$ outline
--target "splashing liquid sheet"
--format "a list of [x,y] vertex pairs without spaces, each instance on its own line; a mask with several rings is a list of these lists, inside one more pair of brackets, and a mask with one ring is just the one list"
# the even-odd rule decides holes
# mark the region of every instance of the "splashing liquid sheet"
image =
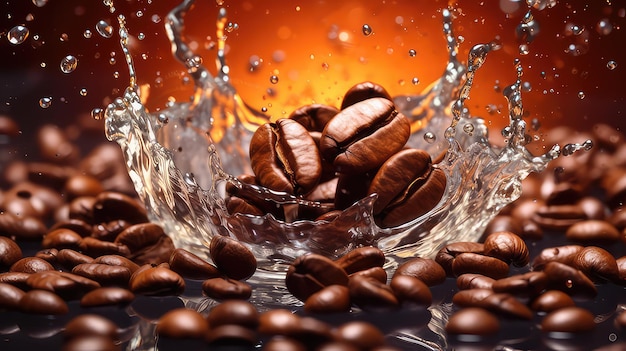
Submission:
[[[247,149],[252,132],[270,118],[249,108],[230,84],[224,52],[224,31],[226,12],[222,9],[217,20],[218,56],[218,73],[215,77],[201,64],[202,60],[186,44],[183,36],[185,15],[192,8],[193,0],[187,0],[174,9],[167,18],[166,29],[172,43],[173,53],[187,68],[195,83],[195,93],[191,102],[173,104],[163,111],[150,114],[141,102],[123,16],[119,17],[121,42],[130,72],[130,87],[106,110],[106,132],[109,139],[118,142],[124,152],[130,176],[153,221],[163,226],[178,246],[200,253],[207,253],[206,246],[214,235],[229,235],[249,245],[259,260],[259,275],[272,276],[298,255],[314,251],[334,258],[359,245],[375,245],[386,252],[392,266],[404,257],[433,255],[449,241],[477,241],[489,221],[505,206],[521,195],[521,182],[529,173],[542,171],[550,161],[559,156],[560,148],[555,146],[543,156],[533,156],[525,147],[528,141],[521,97],[522,66],[516,61],[517,80],[504,90],[509,109],[510,123],[502,132],[506,143],[502,148],[489,145],[487,128],[482,119],[470,116],[464,100],[468,99],[474,76],[496,44],[481,44],[472,48],[466,66],[457,58],[458,44],[453,33],[451,13],[443,9],[443,27],[449,55],[443,75],[421,94],[395,97],[396,107],[412,121],[412,135],[408,146],[424,149],[434,156],[447,151],[445,158],[438,165],[447,175],[447,189],[439,205],[428,213],[399,227],[382,229],[375,224],[372,212],[374,196],[363,199],[344,211],[341,216],[332,222],[314,221],[283,222],[268,215],[263,217],[228,213],[224,202],[225,184],[229,182],[249,193],[279,204],[298,204],[302,206],[322,206],[296,197],[237,182],[236,175],[250,172]],[[590,147],[590,142],[582,145],[567,145],[568,150]]]

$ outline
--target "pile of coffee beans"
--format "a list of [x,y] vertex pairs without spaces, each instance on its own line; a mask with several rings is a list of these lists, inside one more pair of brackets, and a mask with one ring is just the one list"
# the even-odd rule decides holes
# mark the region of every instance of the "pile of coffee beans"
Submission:
[[[120,350],[136,347],[138,332],[145,348],[173,349],[310,350],[405,350],[429,349],[410,335],[426,338],[444,348],[490,350],[503,345],[518,349],[624,349],[626,333],[626,293],[626,146],[623,135],[609,126],[597,125],[588,135],[560,127],[549,132],[547,144],[570,142],[572,137],[595,140],[591,151],[557,159],[546,172],[527,177],[522,197],[507,207],[488,226],[480,242],[450,242],[433,257],[394,258],[399,265],[389,267],[389,257],[376,247],[359,247],[334,260],[312,253],[295,258],[275,293],[291,295],[301,303],[287,306],[254,305],[255,295],[268,292],[247,280],[256,273],[256,259],[246,246],[231,238],[218,236],[210,243],[208,258],[175,246],[161,227],[149,222],[144,208],[137,200],[118,147],[112,143],[94,145],[85,156],[73,129],[46,125],[38,132],[37,153],[6,164],[2,169],[0,200],[0,328],[3,350],[40,348],[72,350]],[[330,204],[328,208],[341,209],[376,186],[406,184],[398,180],[376,181],[392,168],[405,169],[404,153],[415,154],[429,170],[424,182],[414,182],[420,175],[406,175],[407,182],[426,190],[437,167],[418,150],[396,150],[376,161],[354,164],[349,156],[367,147],[372,130],[363,133],[335,126],[342,114],[369,116],[366,111],[374,111],[384,122],[376,131],[398,121],[387,99],[372,96],[378,88],[364,84],[346,94],[347,104],[337,111],[321,106],[308,106],[279,123],[265,127],[266,138],[280,136],[281,142],[259,145],[258,150],[296,162],[294,178],[279,178],[286,164],[276,161],[257,175],[240,179],[266,186],[273,178],[292,188],[272,188]],[[378,199],[388,198],[377,214],[382,224],[393,217],[398,190],[384,189]],[[265,205],[231,192],[229,207],[238,204],[267,213]],[[16,142],[19,138],[15,121],[1,117],[0,134]],[[320,177],[312,182],[308,152],[312,144],[319,155]],[[356,140],[340,145],[339,131],[358,136]],[[335,184],[328,196],[315,197],[327,182]],[[346,182],[348,175],[367,184],[366,190],[348,190],[362,185],[360,181]],[[203,301],[187,307],[181,301]],[[407,193],[407,185],[401,185],[400,193]]]
[[250,144],[250,162],[254,175],[243,175],[238,178],[242,183],[259,185],[275,191],[283,192],[309,200],[322,203],[322,207],[302,205],[298,208],[280,206],[240,191],[235,187],[229,187],[230,195],[227,202],[229,212],[262,215],[269,213],[282,220],[317,219],[332,220],[343,210],[369,195],[377,194],[374,211],[378,224],[383,227],[398,226],[422,215],[434,208],[441,199],[446,187],[446,177],[443,171],[434,166],[430,155],[422,150],[405,148],[411,133],[410,122],[404,115],[396,110],[391,97],[383,87],[371,82],[364,82],[354,86],[346,92],[339,111],[336,107],[317,104],[304,106],[291,113],[289,117],[261,125],[253,135]]

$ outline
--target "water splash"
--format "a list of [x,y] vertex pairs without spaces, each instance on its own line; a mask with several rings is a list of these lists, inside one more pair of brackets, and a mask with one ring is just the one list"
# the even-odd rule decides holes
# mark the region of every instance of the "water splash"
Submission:
[[[467,64],[462,64],[458,57],[459,44],[453,32],[452,16],[449,10],[443,10],[443,31],[448,51],[448,60],[441,77],[420,94],[394,97],[397,108],[410,118],[412,130],[409,146],[426,150],[436,159],[445,154],[438,165],[448,176],[446,192],[440,204],[427,214],[395,228],[378,228],[371,213],[374,196],[363,199],[347,209],[334,221],[299,221],[288,223],[271,216],[229,215],[225,205],[225,184],[274,203],[318,207],[322,204],[239,182],[234,175],[250,172],[246,151],[252,132],[270,119],[246,105],[229,81],[229,70],[224,53],[226,10],[221,8],[216,22],[218,43],[217,76],[212,76],[203,64],[201,58],[189,48],[184,38],[185,16],[195,1],[186,0],[167,15],[166,30],[172,44],[172,53],[187,69],[195,84],[193,99],[187,103],[176,103],[157,113],[149,113],[142,102],[127,41],[128,35],[123,16],[118,17],[120,42],[129,68],[130,83],[124,94],[106,109],[106,137],[119,143],[124,153],[130,176],[153,221],[163,226],[178,246],[202,253],[214,235],[230,235],[249,245],[258,257],[260,272],[282,271],[293,258],[307,252],[318,252],[330,256],[339,256],[358,245],[378,245],[391,259],[412,256],[431,256],[450,241],[475,241],[480,237],[485,226],[502,208],[520,196],[522,180],[531,172],[540,172],[560,153],[558,145],[542,156],[532,156],[525,147],[528,141],[521,97],[523,72],[520,63],[516,61],[517,81],[503,91],[508,102],[510,124],[503,132],[507,144],[501,148],[488,144],[488,129],[481,118],[472,117],[464,103],[469,96],[475,74],[484,63],[489,52],[500,47],[496,43],[480,44],[471,49]],[[463,126],[463,134],[456,130],[458,125]]]

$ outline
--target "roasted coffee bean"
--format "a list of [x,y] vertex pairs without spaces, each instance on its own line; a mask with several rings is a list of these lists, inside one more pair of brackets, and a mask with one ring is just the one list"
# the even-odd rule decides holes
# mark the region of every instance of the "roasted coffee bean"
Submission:
[[136,252],[148,246],[155,244],[165,233],[162,227],[153,223],[139,223],[128,227],[117,236],[114,242],[117,243],[122,244],[128,247],[132,253]]
[[480,305],[475,307],[481,307],[498,314],[511,318],[516,318],[530,320],[533,315],[532,311],[523,303],[516,299],[513,295],[505,293],[495,293],[488,296],[480,302]]
[[18,310],[20,301],[26,292],[17,287],[10,284],[4,283],[0,283],[0,310]]
[[92,228],[91,224],[79,219],[66,219],[68,220],[58,221],[52,226],[48,232],[49,233],[59,229],[67,229],[72,231],[83,237],[89,236],[92,232]]
[[130,304],[135,299],[135,295],[129,290],[119,287],[102,287],[90,291],[83,296],[80,301],[81,307],[90,307],[113,306],[122,306]]
[[537,296],[530,302],[530,306],[534,311],[541,312],[549,312],[554,311],[561,308],[575,306],[573,299],[567,294],[561,291],[557,290],[548,290]]
[[623,256],[615,260],[618,268],[619,280],[615,283],[622,284],[626,283],[626,256]]
[[492,287],[492,291],[499,293],[509,293],[518,296],[531,297],[536,296],[544,290],[548,285],[548,277],[544,272],[538,271],[534,271],[516,275],[500,279],[493,282]]
[[385,88],[378,84],[371,82],[367,81],[365,82],[359,83],[351,87],[345,94],[342,101],[340,110],[342,110],[361,101],[377,97],[387,99],[391,101],[392,99],[391,95],[387,92]]
[[399,151],[406,143],[410,134],[410,125],[408,120],[403,114],[398,112],[390,100],[382,98],[374,98],[361,101],[346,108],[333,117],[327,124],[322,134],[319,147],[322,156],[327,162],[332,162],[337,172],[349,174],[359,174],[379,167],[392,155]]
[[[301,342],[292,338],[281,336],[277,336],[270,339],[264,343],[262,350],[265,351],[306,351],[307,347]],[[316,349],[319,351],[324,351],[323,345]],[[347,349],[344,351],[358,351],[354,346],[351,350]],[[340,351],[342,349],[331,348],[329,350]]]
[[45,290],[34,289],[26,292],[20,301],[20,311],[30,314],[53,315],[61,315],[69,313],[69,307],[65,301],[55,293]]
[[543,267],[543,271],[548,275],[549,281],[547,289],[560,290],[572,296],[579,296],[587,298],[592,298],[596,296],[598,292],[594,284],[584,273],[577,269],[559,262],[549,262]]
[[435,260],[427,258],[417,257],[409,260],[401,264],[396,270],[394,274],[394,277],[401,275],[405,275],[414,277],[420,280],[429,286],[432,286],[440,284],[444,282],[446,278],[446,272]]
[[50,291],[67,300],[79,299],[86,293],[100,287],[99,283],[91,279],[67,272],[61,272],[52,270],[54,271],[49,271],[37,272],[30,275],[26,282],[32,289],[38,289]]
[[19,135],[20,133],[20,128],[16,121],[12,118],[8,116],[4,115],[0,115],[0,135],[15,137]]
[[556,231],[565,230],[574,224],[583,220],[587,219],[585,214],[580,206],[576,205],[554,205],[552,206],[546,206],[540,207],[532,218],[533,221],[537,223],[543,228],[549,230],[554,230]]
[[238,299],[245,300],[249,299],[251,295],[252,289],[250,285],[242,281],[225,278],[212,278],[204,281],[202,287],[203,292],[209,297],[218,300]]
[[304,310],[309,313],[316,313],[320,314],[345,312],[349,311],[351,306],[350,293],[348,287],[340,285],[331,285],[325,287],[309,296],[306,300],[304,306]]
[[470,273],[466,273],[461,275],[456,278],[457,286],[460,290],[475,289],[486,289],[491,290],[495,279],[479,274]]
[[89,235],[97,239],[105,241],[114,241],[116,237],[126,229],[132,225],[124,220],[115,220],[108,222],[95,224],[91,230]]
[[375,325],[362,321],[351,321],[338,326],[335,332],[336,340],[356,346],[359,350],[371,350],[384,345],[385,343],[385,339],[383,334]]
[[554,247],[543,249],[534,259],[532,263],[532,268],[535,270],[541,270],[549,262],[559,262],[568,265],[573,265],[574,259],[583,248],[583,246],[577,245],[563,245],[565,246]]
[[113,266],[97,263],[82,263],[84,264],[79,264],[73,267],[72,273],[91,279],[98,282],[103,286],[114,286],[127,287],[132,273],[128,268],[121,266]]
[[408,275],[394,275],[390,282],[390,286],[394,294],[402,304],[414,304],[426,306],[430,306],[432,302],[432,294],[428,286],[419,279]]
[[79,159],[80,155],[80,151],[77,145],[73,144],[63,130],[57,126],[52,124],[45,124],[38,129],[37,134],[37,144],[42,157],[47,161],[64,164],[75,164]]
[[171,269],[185,278],[192,279],[206,279],[219,277],[220,273],[217,268],[198,256],[182,248],[179,248],[174,250],[169,260],[170,269]]
[[488,256],[492,256],[518,267],[526,266],[529,262],[529,251],[524,241],[520,237],[513,233],[509,232],[494,232],[487,236],[484,242],[484,254]]
[[70,270],[75,266],[79,264],[90,263],[94,260],[92,257],[85,255],[77,251],[69,249],[63,249],[58,251],[56,255],[56,262],[60,265]]
[[522,233],[523,231],[523,227],[522,220],[514,217],[510,215],[499,214],[492,219],[489,223],[485,229],[485,233],[503,232]]
[[19,288],[23,290],[31,289],[26,282],[31,274],[22,272],[6,272],[4,273],[0,273],[0,283],[4,283],[12,285]]
[[55,190],[60,190],[67,180],[72,176],[76,174],[77,170],[73,166],[69,166],[46,162],[30,162],[23,165],[23,171],[24,173],[21,178],[13,179],[14,184],[20,181],[24,181],[25,180],[33,183],[51,188]]
[[101,183],[104,189],[108,191],[114,191],[126,194],[136,194],[133,184],[128,174],[122,151],[119,146],[111,143],[105,143],[96,147],[80,162],[79,167],[86,174],[96,177]]
[[47,233],[44,236],[42,243],[43,248],[47,248],[66,249],[77,249],[82,239],[82,237],[77,233],[69,229],[58,229]]
[[296,121],[289,119],[280,119],[273,123],[268,123],[259,127],[253,135],[250,144],[250,159],[251,167],[260,185],[276,191],[281,191],[293,194],[307,194],[319,182],[322,170],[321,159],[316,143],[305,128]]
[[99,240],[95,238],[90,237],[86,237],[81,240],[79,247],[80,251],[90,256],[95,257],[106,255],[118,255],[130,258],[131,254],[130,250],[125,244],[112,242]]
[[490,289],[478,289],[468,289],[459,291],[453,295],[452,302],[456,305],[463,307],[474,307],[479,306],[481,302],[486,298],[495,293]]
[[368,190],[368,194],[376,193],[379,197],[374,205],[374,213],[381,218],[380,223],[385,227],[392,227],[405,223],[426,213],[435,207],[439,202],[444,194],[447,182],[446,175],[441,169],[433,168],[430,156],[426,151],[414,149],[405,149],[393,155],[383,164],[374,177]]
[[245,280],[252,276],[256,270],[257,266],[257,262],[253,253],[243,244],[229,237],[219,235],[215,235],[211,240],[209,251],[212,259],[219,271],[231,279],[240,280]]
[[32,241],[41,240],[47,230],[46,225],[41,221],[43,220],[33,217],[22,217],[9,213],[4,213],[0,211],[0,236],[4,236],[12,238],[16,240],[25,240]]
[[65,202],[60,194],[53,189],[28,182],[22,182],[16,184],[4,193],[4,198],[3,202],[0,206],[4,212],[12,213],[20,217],[34,217],[44,219],[50,217],[54,210],[61,206]]
[[156,264],[167,263],[172,253],[175,249],[174,243],[170,237],[166,235],[161,235],[156,243],[145,247],[134,252],[131,252],[128,258],[139,264]]
[[350,251],[343,256],[334,261],[335,263],[345,270],[347,274],[351,274],[360,271],[375,267],[382,267],[385,262],[385,256],[382,250],[376,247],[370,246],[362,247]]
[[587,246],[580,251],[573,261],[573,267],[577,268],[587,275],[592,280],[601,282],[604,281],[619,281],[619,270],[615,258],[607,251],[599,247],[591,246]]
[[351,301],[362,309],[369,310],[379,310],[394,309],[399,306],[399,302],[391,287],[373,278],[362,276],[352,276],[349,280],[348,287]]
[[335,285],[340,285],[347,286],[349,278],[346,272],[333,261],[323,256],[316,254],[306,254],[295,259],[288,269],[285,280],[286,286],[290,293],[302,301],[306,301],[310,295],[319,291],[326,286]]
[[589,332],[595,329],[594,315],[586,309],[574,306],[570,307],[565,307],[551,312],[545,316],[541,323],[541,331],[548,333],[552,332],[565,333],[570,333],[575,334]]
[[22,251],[20,247],[16,242],[11,239],[7,237],[0,236],[0,271],[10,267],[19,260],[23,258],[22,255]]
[[477,273],[496,279],[500,279],[506,277],[509,272],[509,266],[502,260],[492,257],[474,253],[468,252],[467,253],[463,253],[455,257],[452,263],[452,271],[455,276],[458,276],[467,273]]
[[351,274],[350,273],[349,277],[356,276],[356,275],[370,277],[375,279],[381,282],[382,283],[386,283],[388,278],[387,273],[382,267],[373,267],[368,269],[359,271]]
[[65,326],[63,333],[65,339],[70,339],[88,336],[101,336],[106,337],[112,340],[118,340],[118,326],[110,320],[98,314],[82,314],[71,319]]
[[153,267],[149,265],[145,265],[133,273],[129,281],[129,286],[131,291],[137,294],[158,296],[171,295],[178,295],[184,291],[185,287],[185,282],[182,277],[170,269],[160,266]]
[[595,245],[606,246],[618,242],[621,238],[621,233],[612,225],[609,222],[601,220],[585,220],[574,224],[568,228],[565,234],[568,240],[587,245]]
[[291,336],[296,335],[299,329],[301,318],[290,311],[286,309],[271,309],[264,312],[259,315],[259,323],[258,332],[264,335],[276,335]]
[[197,311],[186,308],[179,308],[169,311],[159,318],[156,328],[156,334],[160,337],[175,339],[204,339],[209,331],[209,325],[203,316]]
[[116,342],[109,337],[101,336],[93,335],[95,336],[80,336],[67,340],[63,344],[63,351],[80,351],[89,350],[112,351],[121,351],[120,345],[116,344]]
[[94,223],[102,223],[120,219],[135,224],[148,222],[147,214],[145,209],[139,201],[127,195],[117,192],[105,191],[96,196],[93,206],[93,210]]
[[308,131],[322,132],[329,120],[336,115],[339,111],[338,109],[332,106],[317,104],[309,104],[301,107],[295,110],[289,115],[289,119],[295,120],[299,123]]
[[69,203],[68,214],[69,219],[76,220],[80,220],[85,222],[91,224],[97,223],[93,216],[93,207],[96,201],[96,198],[92,196],[83,196],[72,199]]
[[452,263],[456,257],[462,253],[468,252],[480,254],[484,253],[484,246],[482,243],[470,242],[454,242],[456,243],[451,243],[442,248],[436,255],[435,260],[445,271],[448,276],[453,276],[452,267]]
[[577,204],[583,211],[588,219],[593,220],[605,220],[606,215],[606,209],[604,203],[595,197],[587,196],[579,200]]
[[207,339],[211,345],[236,345],[246,350],[250,350],[254,349],[254,345],[257,341],[257,333],[253,330],[236,325],[224,325],[210,330]]
[[255,306],[247,301],[239,300],[227,300],[213,307],[207,317],[207,321],[212,329],[213,328],[223,325],[237,325],[252,329],[257,329],[260,323],[260,316]]
[[237,213],[253,215],[257,216],[261,216],[265,214],[265,212],[251,203],[244,199],[235,196],[231,196],[226,199],[226,206],[228,213],[232,215]]
[[69,201],[75,198],[83,196],[95,196],[99,194],[105,190],[102,185],[98,179],[92,176],[84,174],[75,174],[68,179],[64,185],[63,193],[64,193]]
[[500,329],[500,324],[497,317],[483,308],[469,307],[471,308],[464,308],[458,311],[451,316],[446,324],[445,329],[448,334],[459,335],[474,335],[485,336],[494,335],[498,333]]
[[618,314],[615,319],[614,323],[616,328],[622,330],[626,329],[626,312],[623,311],[619,313]]
[[12,272],[35,273],[37,272],[54,270],[54,268],[51,264],[44,260],[39,258],[33,257],[25,257],[15,262],[10,268],[9,271]]
[[118,255],[103,255],[94,259],[93,263],[97,263],[109,265],[114,266],[121,266],[129,269],[132,275],[139,267],[136,263],[122,256]]

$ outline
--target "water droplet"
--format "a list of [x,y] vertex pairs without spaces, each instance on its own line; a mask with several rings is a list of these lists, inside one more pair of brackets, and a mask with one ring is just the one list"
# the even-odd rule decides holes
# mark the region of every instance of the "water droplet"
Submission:
[[275,75],[271,75],[273,76],[270,76],[270,81],[273,85],[274,84],[278,83],[279,79],[279,77]]
[[44,97],[39,99],[39,105],[40,107],[45,109],[50,107],[52,103],[52,97]]
[[67,42],[69,39],[69,35],[66,33],[62,33],[59,39],[62,42]]
[[163,81],[164,81],[162,77],[156,77],[154,82],[154,86],[157,88],[159,88],[163,87]]
[[249,59],[249,71],[252,72],[253,72],[260,68],[260,67],[262,63],[262,59],[257,55],[251,55]]
[[216,5],[219,6],[223,6],[223,5],[225,1],[223,0],[216,0]]
[[430,144],[434,143],[436,140],[437,139],[435,134],[431,132],[426,132],[423,137],[426,142]]
[[556,1],[557,0],[526,0],[527,5],[534,8],[535,9],[540,11],[545,9],[546,8],[550,8],[554,6]]
[[32,2],[35,6],[40,7],[41,7],[45,6],[48,2],[48,0],[32,0]]
[[566,282],[566,286],[567,288],[571,288],[573,287],[573,283],[572,280],[568,279]]
[[96,30],[102,37],[107,38],[111,38],[113,35],[113,27],[105,21],[101,20],[96,24],[95,28]]
[[371,35],[373,31],[369,24],[364,24],[362,27],[362,33],[366,36],[367,36]]
[[414,49],[410,49],[409,52],[409,56],[411,57],[415,57],[416,55],[416,50]]
[[92,32],[88,29],[86,29],[83,33],[84,38],[88,39],[92,37]]
[[141,32],[142,33],[139,33],[137,37],[139,41],[140,40],[144,40],[146,36],[145,37],[145,33]]
[[60,67],[61,71],[66,74],[71,73],[76,69],[78,62],[77,58],[71,55],[68,55],[61,60]]
[[417,77],[413,77],[411,81],[413,85],[415,85],[419,84],[420,81],[419,80]]
[[611,60],[607,62],[607,68],[610,70],[614,70],[617,66],[617,62],[613,60]]
[[100,108],[93,108],[91,111],[91,117],[95,119],[96,120],[100,120],[103,118],[105,113],[104,109]]
[[22,43],[26,40],[29,35],[29,30],[26,26],[18,25],[12,28],[11,28],[7,34],[7,38],[9,42],[10,43],[14,45],[18,45]]
[[143,11],[139,10],[136,12],[136,15],[138,18],[143,17],[144,14]]
[[226,32],[231,33],[239,28],[239,25],[236,23],[229,22],[224,28]]
[[530,50],[529,51],[529,46],[526,44],[520,44],[519,47],[519,54],[524,56],[529,54]]
[[463,127],[463,131],[469,135],[472,135],[474,131],[474,125],[470,123],[466,123]]
[[518,40],[522,43],[530,44],[536,37],[539,33],[539,22],[535,21],[533,16],[530,11],[525,14],[522,20],[518,25],[515,33]]
[[152,22],[156,24],[161,22],[161,17],[159,15],[155,14],[151,17]]
[[81,88],[79,91],[79,94],[84,97],[85,96],[87,96],[88,92],[89,91],[85,88]]
[[169,119],[166,114],[162,113],[159,113],[157,117],[158,121],[164,124],[167,124],[169,121]]
[[328,71],[329,68],[329,64],[327,62],[323,62],[321,65],[322,68],[326,71]]
[[533,118],[531,122],[531,126],[536,132],[541,127],[541,123],[540,122],[537,118]]
[[577,94],[578,98],[582,100],[583,99],[585,98],[585,93],[583,91],[579,91]]
[[611,33],[613,29],[613,26],[608,19],[604,18],[606,19],[601,19],[596,25],[596,31],[601,35],[607,35]]

